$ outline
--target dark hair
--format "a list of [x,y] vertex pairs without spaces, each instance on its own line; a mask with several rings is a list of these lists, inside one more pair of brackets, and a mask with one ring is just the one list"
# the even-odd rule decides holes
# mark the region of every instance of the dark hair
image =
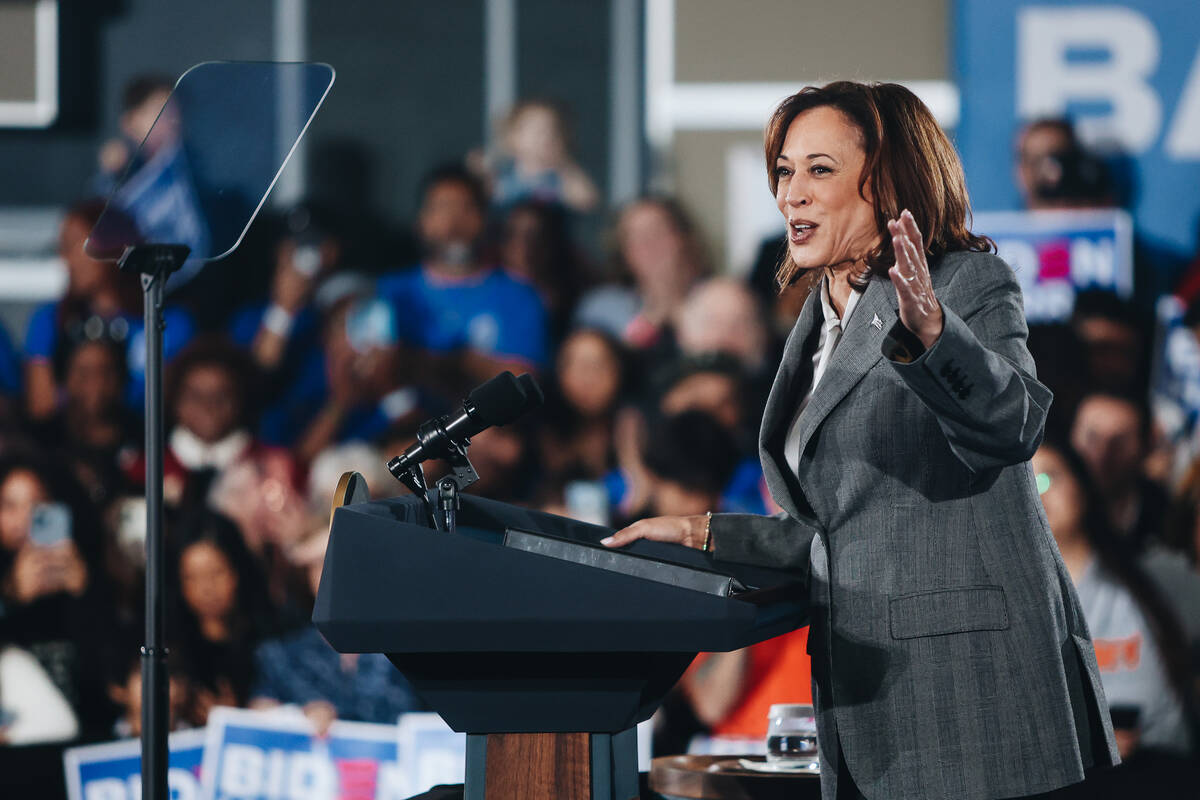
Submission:
[[136,76],[128,81],[123,88],[121,96],[121,113],[127,113],[136,109],[144,103],[156,92],[162,92],[171,93],[176,81],[165,75],[148,74]]
[[1125,300],[1109,289],[1084,289],[1076,295],[1070,321],[1074,324],[1084,319],[1098,317],[1122,324],[1137,331],[1141,336],[1141,331],[1149,322],[1144,315],[1132,302]]
[[688,410],[662,419],[651,427],[643,458],[646,468],[658,478],[680,484],[687,489],[717,494],[727,486],[738,464],[739,451],[732,435],[718,422],[704,411]]
[[238,427],[254,430],[257,414],[257,399],[260,373],[251,357],[223,336],[210,334],[196,339],[174,358],[167,370],[164,390],[167,419],[174,421],[174,412],[184,380],[189,372],[199,367],[217,367],[226,371],[232,376],[239,409],[237,423]]
[[534,243],[535,250],[530,279],[544,295],[551,312],[564,314],[571,310],[582,291],[586,277],[582,268],[581,260],[572,240],[568,210],[560,204],[528,199],[514,204],[507,211],[498,237],[502,245],[509,236],[509,224],[518,214],[530,214],[536,219],[538,229]]
[[1084,393],[1078,403],[1077,410],[1083,406],[1088,400],[1095,398],[1105,398],[1127,404],[1135,411],[1138,424],[1138,432],[1142,442],[1143,449],[1149,447],[1152,436],[1153,417],[1149,402],[1145,397],[1133,392],[1104,389],[1094,389]]
[[[1017,143],[1019,147],[1026,136],[1037,130],[1048,129],[1056,131],[1065,137],[1070,148],[1075,149],[1081,147],[1074,125],[1071,120],[1065,117],[1046,117],[1037,118],[1022,125],[1019,130]],[[1018,150],[1018,155],[1022,154]]]
[[[253,678],[253,647],[266,636],[276,632],[274,615],[267,594],[263,569],[248,548],[237,524],[223,515],[205,507],[194,507],[168,526],[169,577],[174,590],[173,611],[178,621],[173,625],[180,643],[193,661],[192,679],[213,688],[220,678],[228,677],[240,705],[246,701]],[[236,577],[237,585],[232,608],[225,621],[229,634],[228,660],[222,663],[213,662],[211,646],[207,646],[198,619],[183,597],[180,566],[184,553],[191,547],[200,544],[212,546],[224,556]]]
[[[86,491],[70,469],[29,446],[7,451],[0,459],[0,487],[16,471],[26,471],[33,475],[45,489],[51,501],[63,503],[71,510],[71,537],[89,569],[89,584],[93,586],[104,579],[101,567],[104,534],[99,512],[89,498]],[[0,549],[0,574],[6,574],[11,564],[11,554]]]
[[448,183],[457,184],[467,189],[476,207],[482,214],[486,214],[489,207],[489,196],[486,186],[480,178],[460,163],[450,162],[439,165],[428,172],[421,180],[418,193],[418,206],[423,205],[431,191],[437,186]]
[[1083,502],[1081,528],[1101,567],[1128,591],[1145,618],[1161,655],[1168,680],[1183,704],[1193,739],[1200,733],[1195,692],[1192,683],[1190,658],[1185,645],[1187,637],[1178,618],[1159,588],[1141,566],[1141,548],[1117,533],[1109,518],[1106,505],[1081,456],[1066,441],[1045,441],[1042,445],[1058,454],[1076,482]]
[[[886,223],[908,208],[923,234],[925,251],[936,258],[953,251],[995,251],[995,245],[989,238],[969,232],[970,207],[962,165],[954,148],[929,109],[916,95],[899,84],[838,81],[820,87],[808,86],[781,102],[768,123],[764,142],[769,186],[775,194],[779,183],[775,166],[791,123],[802,113],[813,108],[828,106],[837,109],[859,130],[866,159],[858,184],[860,196],[865,199],[868,184],[881,243],[866,257],[868,271],[851,276],[852,284],[865,287],[871,272],[884,275],[895,259]],[[776,275],[782,289],[797,280],[799,269],[786,255]],[[814,270],[809,283],[814,286],[820,271]]]

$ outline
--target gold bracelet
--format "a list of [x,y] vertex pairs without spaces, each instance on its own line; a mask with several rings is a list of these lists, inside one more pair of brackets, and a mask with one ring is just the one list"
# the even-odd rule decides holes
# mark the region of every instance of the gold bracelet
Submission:
[[705,535],[703,546],[701,547],[702,552],[711,552],[711,531],[712,511],[706,512]]

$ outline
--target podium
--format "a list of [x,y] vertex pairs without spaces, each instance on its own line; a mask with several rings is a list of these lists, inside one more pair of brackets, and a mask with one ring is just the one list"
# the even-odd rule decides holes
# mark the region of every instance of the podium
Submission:
[[[610,529],[463,494],[455,534],[430,528],[424,504],[414,497],[355,503],[336,508],[312,621],[332,646],[341,653],[384,652],[411,683],[418,695],[456,731],[467,733],[466,800],[628,800],[638,795],[635,725],[648,719],[699,651],[734,651],[806,624],[807,592],[796,574],[722,562],[694,549],[647,541],[635,542],[611,564],[613,552],[597,544]],[[539,540],[551,546],[536,552]]]

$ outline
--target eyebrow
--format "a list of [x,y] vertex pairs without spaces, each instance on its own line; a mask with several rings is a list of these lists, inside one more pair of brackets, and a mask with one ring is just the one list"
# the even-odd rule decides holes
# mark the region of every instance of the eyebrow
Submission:
[[815,159],[819,157],[826,157],[838,163],[838,159],[826,153],[811,153],[806,156],[807,159],[811,160]]

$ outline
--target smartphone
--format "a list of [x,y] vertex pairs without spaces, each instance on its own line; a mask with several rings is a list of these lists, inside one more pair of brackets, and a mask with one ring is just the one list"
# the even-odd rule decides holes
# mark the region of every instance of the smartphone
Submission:
[[397,328],[394,310],[390,304],[385,301],[375,298],[355,303],[348,312],[346,320],[346,335],[351,346],[359,353],[364,353],[376,348],[385,348],[397,342]]
[[30,539],[33,544],[40,547],[53,547],[70,540],[72,528],[72,517],[70,509],[62,503],[43,503],[35,506],[32,510],[30,528]]
[[570,481],[565,488],[564,497],[569,516],[574,519],[598,525],[607,526],[610,522],[609,498],[604,483],[597,481]]

